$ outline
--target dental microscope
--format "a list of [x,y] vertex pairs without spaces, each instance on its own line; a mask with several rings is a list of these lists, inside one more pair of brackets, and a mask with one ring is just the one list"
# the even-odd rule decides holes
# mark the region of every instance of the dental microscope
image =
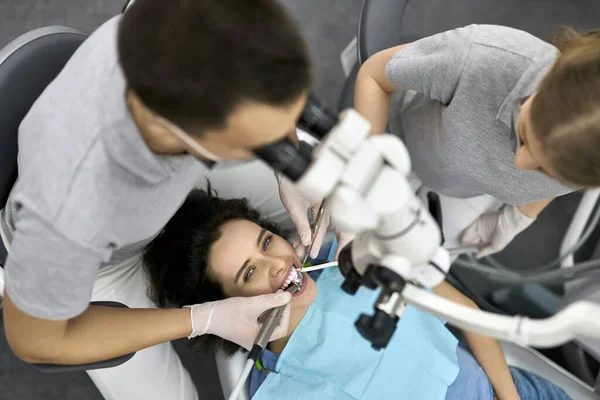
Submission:
[[442,246],[440,228],[420,199],[412,192],[407,179],[412,167],[409,154],[401,139],[389,134],[369,136],[370,124],[356,111],[349,109],[335,117],[311,98],[300,121],[301,127],[322,141],[312,153],[300,149],[287,138],[255,151],[258,157],[294,182],[298,191],[315,205],[326,197],[332,222],[341,231],[357,234],[355,239],[342,250],[339,259],[339,267],[345,279],[341,289],[352,295],[362,286],[381,291],[372,313],[358,316],[355,327],[377,350],[386,347],[406,306],[411,305],[445,320],[454,326],[489,336],[540,348],[557,346],[577,337],[600,338],[600,305],[584,301],[573,303],[549,318],[536,320],[520,316],[511,317],[473,309],[440,297],[427,290],[443,282],[451,266],[451,257]]

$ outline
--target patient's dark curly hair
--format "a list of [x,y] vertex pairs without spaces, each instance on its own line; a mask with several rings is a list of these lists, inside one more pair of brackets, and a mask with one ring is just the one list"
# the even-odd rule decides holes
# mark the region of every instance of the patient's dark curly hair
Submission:
[[[250,206],[246,199],[219,199],[208,186],[208,191],[195,190],[190,193],[184,203],[160,233],[146,248],[143,255],[144,266],[149,276],[148,294],[159,308],[179,308],[184,306],[225,299],[227,297],[208,262],[209,253],[213,244],[219,239],[222,233],[221,227],[230,220],[248,220],[276,234],[280,233],[278,226],[261,217],[258,211]],[[219,349],[223,350],[226,354],[231,355],[241,348],[236,344],[213,335],[203,335],[190,340],[190,346],[196,351],[212,353]]]

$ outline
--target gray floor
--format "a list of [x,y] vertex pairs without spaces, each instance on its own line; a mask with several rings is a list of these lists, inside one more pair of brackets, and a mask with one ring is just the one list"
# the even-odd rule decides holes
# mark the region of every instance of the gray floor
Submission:
[[[314,92],[328,105],[335,109],[344,79],[338,55],[355,34],[361,0],[329,0],[325,2],[318,0],[284,0],[300,23],[309,43],[315,68],[314,83]],[[0,48],[24,32],[46,25],[63,25],[89,32],[120,11],[126,0],[0,0]],[[98,400],[102,398],[85,373],[73,373],[50,376],[40,375],[30,370],[11,353],[4,336],[4,329],[0,327],[0,389],[0,400],[72,400],[79,399]],[[177,341],[175,346],[198,387],[200,399],[218,400],[222,398],[213,358],[192,353],[186,349],[184,341]]]

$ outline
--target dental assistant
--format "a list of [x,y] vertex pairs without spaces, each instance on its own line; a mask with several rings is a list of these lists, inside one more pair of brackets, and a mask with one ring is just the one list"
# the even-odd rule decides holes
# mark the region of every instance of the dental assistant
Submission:
[[[295,125],[305,103],[310,83],[310,64],[306,46],[293,20],[277,0],[230,1],[218,0],[183,1],[137,0],[125,13],[106,22],[83,43],[56,78],[37,100],[19,127],[19,178],[0,217],[7,253],[3,316],[7,340],[17,356],[28,363],[85,364],[137,352],[133,358],[121,366],[87,372],[105,398],[118,400],[197,399],[196,387],[168,341],[212,333],[249,349],[259,328],[257,318],[264,310],[289,303],[289,292],[248,298],[233,298],[184,309],[157,309],[146,294],[146,280],[139,257],[144,247],[160,232],[207,169],[224,160],[242,160],[251,157],[254,149],[288,136],[295,140]],[[129,309],[89,306],[91,299],[126,303]],[[272,338],[282,337],[287,331],[289,309]]]
[[354,101],[355,108],[371,121],[373,134],[385,133],[388,122],[391,132],[402,138],[410,153],[414,172],[427,188],[451,197],[464,198],[487,194],[505,204],[497,211],[482,215],[462,233],[462,244],[479,246],[479,257],[500,251],[520,232],[527,228],[552,199],[582,187],[600,186],[600,32],[594,31],[581,35],[567,29],[557,36],[554,46],[525,32],[501,26],[471,25],[384,50],[372,56],[362,65],[357,78]]

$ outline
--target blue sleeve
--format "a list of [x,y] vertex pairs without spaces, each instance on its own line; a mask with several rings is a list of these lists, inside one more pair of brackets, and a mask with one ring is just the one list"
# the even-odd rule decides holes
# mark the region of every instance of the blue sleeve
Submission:
[[477,399],[494,399],[494,393],[490,382],[482,368],[472,354],[461,345],[459,345],[456,350],[457,360],[459,368],[459,372],[455,380],[448,388],[445,400],[460,400],[464,399],[466,393],[468,393]]
[[257,366],[255,364],[254,366],[251,373],[250,382],[250,393],[252,398],[260,386],[264,381],[265,380],[267,375],[266,371],[262,370],[259,370]]
[[250,389],[251,397],[253,397],[256,392],[268,376],[268,371],[274,371],[280,354],[274,353],[267,349],[265,349],[259,358],[261,368],[259,369],[255,363],[251,373]]

